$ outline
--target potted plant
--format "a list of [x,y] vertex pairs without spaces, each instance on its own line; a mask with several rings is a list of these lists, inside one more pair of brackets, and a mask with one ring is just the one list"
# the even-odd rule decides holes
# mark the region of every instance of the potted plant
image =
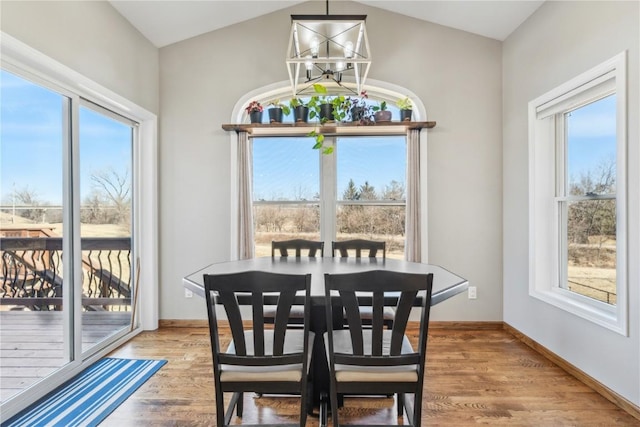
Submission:
[[333,119],[333,111],[334,107],[331,98],[327,96],[327,88],[321,84],[317,83],[313,85],[314,90],[317,95],[312,96],[308,104],[310,109],[309,118],[312,119],[317,117],[322,124]]
[[412,113],[412,102],[409,97],[399,99],[396,103],[397,106],[400,110],[400,121],[411,121]]
[[332,115],[333,113],[333,119],[338,122],[342,122],[346,120],[351,107],[351,99],[342,95],[334,96],[331,101],[333,108]]
[[250,118],[250,123],[261,123],[262,121],[263,107],[258,101],[254,100],[245,109]]
[[282,123],[283,119],[283,115],[289,115],[291,110],[288,105],[281,103],[279,99],[275,99],[269,103],[270,108],[268,109],[270,123]]
[[301,122],[307,122],[309,115],[309,108],[307,104],[305,104],[303,100],[299,98],[292,98],[289,103],[290,108],[294,111],[294,120],[296,123]]
[[373,124],[373,115],[371,107],[366,101],[368,98],[367,92],[362,90],[358,98],[353,98],[349,97],[349,105],[351,117],[351,122],[358,122],[363,125]]
[[392,115],[391,111],[387,110],[387,105],[386,101],[382,101],[379,105],[371,107],[374,112],[375,122],[382,122],[391,121]]
[[314,95],[310,97],[306,104],[308,108],[309,114],[309,119],[313,119],[317,117],[319,118],[319,104],[320,100],[319,96]]

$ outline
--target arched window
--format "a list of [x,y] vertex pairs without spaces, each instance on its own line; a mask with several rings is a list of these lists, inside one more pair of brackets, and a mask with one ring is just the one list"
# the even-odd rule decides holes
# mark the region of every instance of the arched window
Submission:
[[[299,238],[324,241],[327,246],[332,241],[358,238],[387,241],[387,257],[405,258],[407,191],[407,135],[333,136],[326,134],[322,145],[332,149],[329,155],[313,148],[317,141],[311,136],[252,136],[248,142],[252,177],[250,196],[253,218],[252,227],[255,256],[265,256],[271,253],[271,241]],[[409,97],[414,103],[414,121],[425,120],[424,108],[418,98],[401,88],[386,88],[382,86],[368,89],[367,106],[378,106],[384,101],[395,122],[399,120],[399,108],[395,105],[397,100]],[[249,119],[245,109],[253,101],[259,101],[264,107],[262,123],[269,123],[268,109],[270,104],[278,102],[289,106],[291,95],[287,87],[252,92],[237,103],[233,122],[248,123]],[[291,110],[282,120],[286,123],[295,121]],[[310,122],[317,121],[317,117],[311,117]],[[310,99],[306,97],[301,100],[306,103]]]

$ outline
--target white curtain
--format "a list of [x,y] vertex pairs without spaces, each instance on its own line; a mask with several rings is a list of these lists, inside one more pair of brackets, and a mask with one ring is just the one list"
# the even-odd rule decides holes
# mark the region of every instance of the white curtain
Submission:
[[252,197],[252,146],[248,136],[247,132],[241,131],[237,133],[238,137],[238,172],[239,177],[238,188],[239,217],[238,222],[238,258],[243,260],[255,257],[253,220]]
[[421,262],[421,234],[420,211],[420,129],[409,129],[407,135],[407,184],[406,209],[405,260],[415,262]]

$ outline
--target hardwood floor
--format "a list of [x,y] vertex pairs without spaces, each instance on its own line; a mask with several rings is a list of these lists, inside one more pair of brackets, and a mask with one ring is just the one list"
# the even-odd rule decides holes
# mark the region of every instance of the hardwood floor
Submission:
[[[427,369],[423,407],[423,426],[511,425],[516,426],[640,426],[640,421],[619,408],[502,329],[486,329],[480,330],[432,328],[429,334]],[[143,333],[110,355],[114,357],[137,358],[164,358],[169,362],[105,420],[100,427],[151,426],[215,426],[214,392],[208,332],[207,328],[162,328],[157,331]],[[234,419],[238,424],[259,422],[280,423],[296,417],[298,403],[296,398],[245,396],[245,415],[243,420]],[[347,398],[340,418],[347,422],[394,424],[398,422],[393,398]],[[310,416],[306,426],[318,426],[318,419]]]

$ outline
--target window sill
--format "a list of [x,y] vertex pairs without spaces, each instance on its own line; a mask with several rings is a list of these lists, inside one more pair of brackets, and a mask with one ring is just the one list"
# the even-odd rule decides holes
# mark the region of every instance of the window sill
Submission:
[[611,330],[624,336],[628,335],[626,322],[621,317],[621,313],[618,306],[611,306],[565,290],[557,289],[548,289],[544,290],[536,289],[531,289],[529,293],[531,296],[563,310],[607,329]]

